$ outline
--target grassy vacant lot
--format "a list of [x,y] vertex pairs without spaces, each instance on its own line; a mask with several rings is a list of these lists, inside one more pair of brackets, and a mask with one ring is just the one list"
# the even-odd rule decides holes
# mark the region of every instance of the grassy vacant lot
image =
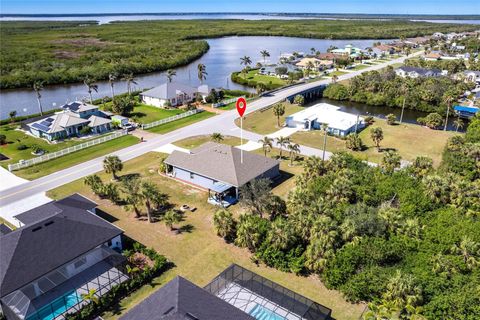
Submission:
[[[108,78],[109,73],[127,74],[133,72],[137,74],[164,70],[188,64],[201,56],[209,49],[207,41],[202,39],[226,36],[289,36],[324,39],[389,39],[404,36],[416,36],[441,32],[445,33],[477,30],[475,25],[434,24],[424,22],[360,20],[262,20],[257,21],[235,20],[167,20],[163,21],[141,21],[121,22],[98,25],[94,22],[58,22],[23,21],[1,22],[0,33],[1,44],[0,48],[1,88],[28,87],[36,80],[42,80],[46,84],[80,82],[88,75],[99,80]],[[115,62],[121,61],[121,67]]]
[[[256,132],[260,134],[269,134],[281,129],[281,128],[277,126],[277,117],[273,113],[273,107],[272,107],[263,111],[257,111],[253,113],[246,115],[243,120],[243,127],[245,130],[252,131]],[[303,109],[304,107],[289,103],[285,101],[285,113],[280,119],[280,125],[284,122],[286,117]],[[234,122],[240,127],[240,119],[239,118]]]
[[[397,150],[403,159],[411,161],[418,156],[426,156],[432,158],[436,167],[441,163],[441,156],[447,139],[456,134],[453,132],[446,132],[438,130],[432,130],[415,124],[388,125],[385,120],[379,119],[375,119],[375,123],[361,132],[360,136],[367,149],[359,152],[354,152],[345,148],[345,141],[341,139],[329,136],[327,139],[327,151],[349,151],[359,158],[369,161],[379,163],[383,157],[383,153],[377,151],[370,137],[370,129],[376,127],[381,127],[384,134],[384,138],[380,144],[382,150]],[[297,132],[291,136],[292,140],[300,144],[321,149],[323,148],[323,132],[319,131],[311,131],[309,132]]]
[[107,154],[132,145],[138,142],[139,139],[131,135],[123,136],[116,139],[75,152],[40,164],[16,171],[15,174],[23,178],[32,180],[75,165]]
[[192,115],[185,118],[180,119],[161,125],[148,129],[148,131],[161,134],[169,132],[177,129],[194,123],[211,117],[215,115],[214,113],[203,111],[203,112]]
[[[5,167],[10,163],[15,163],[22,159],[26,160],[37,156],[32,155],[32,146],[36,145],[48,152],[54,152],[63,149],[85,142],[89,140],[99,138],[95,137],[86,139],[71,138],[64,141],[53,144],[48,143],[46,140],[34,137],[25,133],[24,131],[16,130],[19,125],[12,124],[0,126],[0,134],[6,135],[7,144],[0,146],[0,152],[11,159],[3,161],[0,164]],[[22,150],[16,149],[21,145],[25,145],[29,148]]]
[[[96,198],[84,184],[81,179],[48,192],[49,196],[57,199],[77,191],[99,203],[101,209],[110,214],[114,224],[125,230],[126,235],[150,247],[154,248],[173,262],[175,267],[123,300],[114,312],[108,312],[102,316],[106,319],[116,319],[175,276],[180,275],[192,281],[200,286],[204,286],[219,273],[232,263],[237,263],[261,275],[333,309],[333,316],[337,319],[358,319],[365,306],[351,304],[345,301],[339,292],[327,290],[316,276],[301,277],[262,266],[258,267],[250,261],[250,255],[248,251],[226,243],[220,238],[215,235],[212,220],[212,215],[216,208],[206,203],[207,193],[163,177],[157,173],[160,159],[164,155],[157,153],[150,153],[125,163],[125,167],[121,174],[138,173],[144,178],[159,185],[160,189],[171,197],[169,201],[177,207],[186,204],[197,206],[197,210],[193,213],[187,213],[181,223],[176,226],[180,233],[173,233],[164,224],[160,222],[150,224],[143,219],[137,220],[132,212],[125,212],[123,208],[112,204],[108,201]],[[232,211],[237,214],[242,210],[237,206],[233,206]],[[100,175],[104,181],[111,178],[102,172]]]
[[[188,149],[192,149],[199,146],[204,143],[211,141],[211,139],[210,135],[201,135],[203,136],[198,136],[192,137],[175,142],[174,145],[184,148]],[[236,146],[241,144],[240,138],[229,136],[224,136],[224,141],[223,139],[220,143],[228,145]],[[244,140],[244,143],[246,143],[246,140]]]
[[359,64],[357,65],[353,68],[349,70],[353,70],[355,71],[365,69],[369,67],[369,65],[365,64]]
[[[249,81],[255,81],[258,85],[258,83],[269,84],[273,84],[284,85],[288,83],[284,80],[277,77],[265,75],[262,75],[258,74],[258,70],[254,68],[254,70],[249,71],[246,76],[246,80]],[[243,74],[240,73],[239,76],[243,78]]]
[[143,104],[139,104],[135,106],[134,111],[130,114],[130,118],[139,123],[148,123],[163,119],[169,117],[183,113],[186,110],[180,109],[168,109],[158,108],[150,106]]
[[333,75],[340,76],[347,74],[349,72],[344,71],[336,70],[338,71],[334,71],[330,73],[329,72],[329,76],[335,76]]

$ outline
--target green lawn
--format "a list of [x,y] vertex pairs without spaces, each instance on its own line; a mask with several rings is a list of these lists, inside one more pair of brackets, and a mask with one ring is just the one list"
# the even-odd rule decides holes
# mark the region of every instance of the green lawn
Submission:
[[[19,125],[12,124],[0,126],[0,133],[6,136],[7,140],[7,144],[0,146],[0,152],[11,159],[3,161],[0,164],[5,167],[10,163],[15,163],[22,159],[25,160],[37,157],[32,154],[32,146],[36,145],[50,153],[64,149],[93,139],[97,139],[99,137],[94,137],[86,139],[72,138],[56,143],[49,143],[43,139],[37,138],[27,134],[24,131],[16,130]],[[25,145],[29,148],[22,150],[16,149],[21,145]]]
[[[342,151],[347,151],[351,152],[358,158],[369,161],[379,163],[383,157],[383,152],[378,152],[375,147],[370,137],[370,129],[376,127],[381,127],[384,134],[384,138],[380,144],[382,150],[392,149],[397,151],[405,160],[412,161],[418,156],[426,156],[433,159],[435,167],[439,165],[441,161],[442,152],[448,138],[456,134],[453,132],[446,132],[438,130],[433,130],[414,124],[388,125],[385,120],[379,119],[375,119],[375,123],[369,127],[360,132],[360,136],[367,150],[355,152],[350,150],[345,147],[345,141],[339,138],[328,136],[326,150],[331,152]],[[321,149],[323,148],[323,132],[317,130],[305,132],[297,132],[291,136],[292,140],[300,144]]]
[[[107,312],[101,316],[105,319],[117,319],[152,293],[174,277],[180,275],[202,287],[211,281],[218,274],[232,263],[236,263],[286,287],[333,309],[333,317],[337,319],[354,320],[360,317],[365,305],[347,303],[340,292],[328,290],[316,276],[305,277],[279,271],[262,265],[258,266],[251,261],[251,252],[226,243],[220,238],[215,235],[212,219],[212,215],[217,208],[206,203],[207,193],[193,188],[162,176],[157,173],[160,160],[165,155],[153,152],[126,162],[123,171],[119,174],[139,173],[141,177],[158,185],[161,190],[169,195],[169,201],[177,208],[183,204],[197,207],[196,212],[185,214],[184,220],[175,226],[189,230],[178,234],[172,232],[161,222],[149,223],[144,220],[136,220],[132,212],[125,212],[123,207],[114,205],[108,201],[97,198],[84,184],[82,179],[73,182],[48,192],[48,196],[58,199],[74,192],[78,192],[90,198],[98,203],[100,208],[112,216],[113,223],[124,230],[126,235],[146,245],[155,249],[174,263],[175,267],[133,293],[121,301],[115,311]],[[237,216],[243,209],[236,205],[230,209]],[[110,176],[101,171],[100,176],[104,181],[109,181]],[[299,170],[300,166],[295,166],[294,170]],[[290,180],[295,180],[293,175]]]
[[360,64],[358,65],[357,65],[353,68],[349,70],[353,70],[355,71],[365,69],[371,66],[364,64]]
[[180,114],[186,112],[182,109],[167,109],[159,108],[143,104],[139,104],[135,106],[134,111],[130,114],[130,118],[132,118],[135,122],[142,123],[149,123],[169,117]]
[[104,143],[87,148],[61,157],[45,162],[20,170],[14,171],[15,175],[19,176],[26,179],[32,180],[55,172],[72,166],[107,154],[132,145],[138,142],[139,139],[131,135],[127,135],[108,141]]
[[[192,137],[174,142],[174,145],[184,148],[188,149],[192,149],[197,147],[207,142],[212,141],[210,135],[201,135],[203,136],[198,136]],[[237,146],[241,144],[240,138],[229,136],[224,136],[224,138],[220,143],[233,146]],[[248,142],[244,139],[244,143]]]
[[[281,129],[277,124],[277,117],[273,113],[273,107],[263,111],[258,111],[251,114],[245,116],[243,122],[243,127],[245,130],[252,131],[256,132],[260,134],[269,134]],[[289,103],[285,101],[285,113],[280,119],[280,125],[285,121],[285,117],[304,109],[304,107]],[[240,127],[240,119],[236,119],[235,123]]]
[[213,113],[205,111],[180,119],[161,125],[148,129],[148,131],[155,133],[163,134],[177,129],[194,123],[211,117],[215,115],[214,113]]
[[[284,80],[273,76],[262,75],[258,74],[258,69],[255,69],[248,72],[246,78],[248,81],[252,81],[252,80],[258,83],[270,84],[286,85],[287,81]],[[241,73],[240,72],[239,77],[243,78],[245,76]]]
[[339,76],[347,74],[349,72],[341,71],[338,70],[330,73],[329,72],[329,76],[335,76],[333,75]]

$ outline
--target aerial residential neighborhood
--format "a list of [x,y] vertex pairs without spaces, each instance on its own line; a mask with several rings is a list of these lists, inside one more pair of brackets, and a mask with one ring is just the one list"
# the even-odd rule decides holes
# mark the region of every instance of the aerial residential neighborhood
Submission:
[[470,1],[405,2],[367,1],[360,5],[354,1],[332,2],[244,1],[241,8],[230,2],[183,0],[168,4],[147,0],[131,2],[3,1],[0,7],[0,280],[0,320],[137,320],[158,319],[237,320],[479,319],[480,250],[480,8]]

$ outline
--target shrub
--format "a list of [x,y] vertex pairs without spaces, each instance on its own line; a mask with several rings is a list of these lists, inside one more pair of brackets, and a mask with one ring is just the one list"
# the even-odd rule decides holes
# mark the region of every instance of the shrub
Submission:
[[396,118],[397,117],[393,114],[391,113],[387,115],[386,118],[387,124],[391,125],[395,124]]
[[372,116],[366,116],[364,119],[365,123],[368,125],[370,125],[374,123],[374,117]]
[[3,145],[7,143],[6,136],[2,134],[0,134],[0,145]]
[[82,135],[86,135],[90,133],[91,133],[92,129],[90,128],[92,127],[87,126],[83,127],[80,131],[81,136]]
[[353,134],[349,134],[346,139],[346,147],[349,149],[356,151],[361,151],[363,148],[363,143],[361,139],[358,134],[354,133]]
[[28,145],[27,147],[25,144],[21,144],[17,146],[17,150],[24,150],[28,149]]
[[340,84],[331,84],[324,90],[323,95],[324,97],[336,100],[345,100],[349,98],[348,90],[347,89],[344,85]]
[[304,96],[300,95],[296,95],[294,98],[294,103],[300,106],[303,106],[305,104],[305,100]]

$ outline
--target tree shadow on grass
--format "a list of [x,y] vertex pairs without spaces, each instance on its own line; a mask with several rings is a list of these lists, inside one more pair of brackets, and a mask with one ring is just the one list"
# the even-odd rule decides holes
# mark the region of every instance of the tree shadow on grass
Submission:
[[131,117],[142,118],[146,116],[146,114],[142,112],[133,112],[128,115]]
[[140,177],[140,174],[138,173],[127,173],[129,174],[125,174],[121,176],[119,176],[118,180],[121,182],[125,180],[127,180],[133,178]]
[[177,234],[188,233],[194,232],[195,228],[194,226],[190,224],[187,224],[182,226],[178,228],[177,229]]

